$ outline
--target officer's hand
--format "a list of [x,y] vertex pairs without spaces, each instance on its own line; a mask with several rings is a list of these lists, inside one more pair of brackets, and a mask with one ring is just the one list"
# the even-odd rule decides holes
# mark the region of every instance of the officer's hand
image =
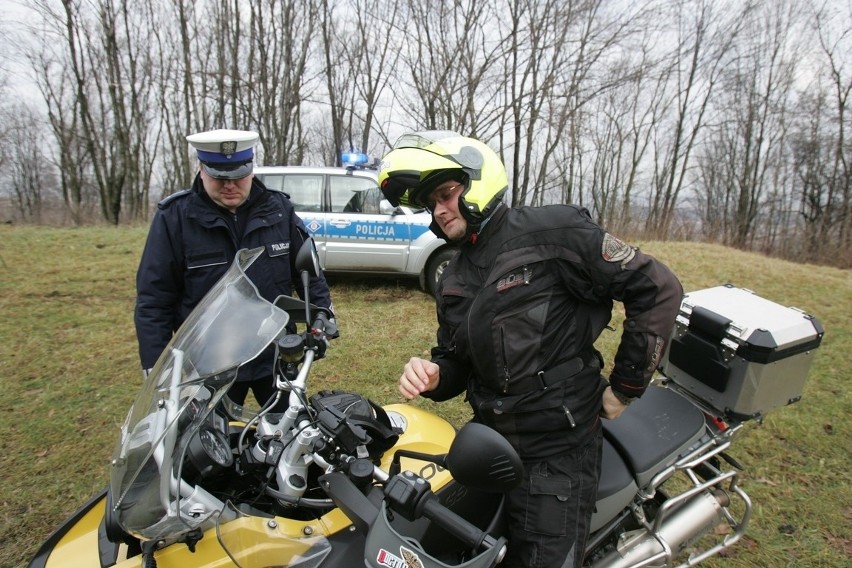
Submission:
[[613,420],[619,417],[626,408],[626,405],[620,402],[612,392],[612,389],[609,385],[604,391],[602,397],[602,405],[601,416],[607,419]]
[[434,390],[437,386],[439,381],[439,369],[438,365],[430,361],[415,357],[412,357],[405,366],[399,382],[399,389],[401,394],[407,399],[413,399],[422,392]]

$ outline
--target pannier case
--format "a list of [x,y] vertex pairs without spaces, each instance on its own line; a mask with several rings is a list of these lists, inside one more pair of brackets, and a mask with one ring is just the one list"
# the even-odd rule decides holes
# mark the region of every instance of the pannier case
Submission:
[[660,371],[682,389],[729,419],[745,420],[760,417],[772,409],[799,401],[815,351],[820,345],[824,332],[819,320],[796,308],[785,307],[761,297],[746,289],[725,285],[688,293],[684,296],[674,329],[660,365]]

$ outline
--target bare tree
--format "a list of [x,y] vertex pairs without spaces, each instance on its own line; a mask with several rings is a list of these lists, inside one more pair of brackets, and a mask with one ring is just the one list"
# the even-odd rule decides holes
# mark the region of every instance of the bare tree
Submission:
[[207,101],[212,111],[210,118],[211,124],[207,126],[238,127],[248,118],[241,100],[243,86],[250,85],[252,69],[249,65],[248,73],[244,73],[244,67],[242,39],[244,35],[240,0],[217,0],[210,4],[206,20],[208,29],[212,32],[210,45],[212,57],[205,62],[202,72],[211,76],[212,91],[208,92],[212,96]]
[[817,18],[820,47],[824,56],[822,73],[806,92],[801,93],[796,127],[791,143],[794,155],[794,169],[797,180],[796,189],[799,200],[799,213],[803,222],[803,247],[795,252],[800,257],[827,261],[847,267],[852,263],[852,256],[842,244],[849,241],[849,195],[852,184],[848,166],[852,149],[848,140],[849,123],[846,119],[850,86],[839,48],[849,29],[830,43],[824,20]]
[[[93,12],[83,10],[82,5],[71,0],[63,0],[61,12],[54,11],[49,3],[36,3],[49,28],[62,39],[63,53],[33,58],[34,68],[40,75],[41,88],[50,112],[52,128],[61,147],[59,153],[64,192],[73,209],[78,209],[82,198],[82,180],[88,175],[79,171],[79,164],[85,163],[98,192],[102,218],[115,225],[121,220],[123,204],[129,203],[129,214],[134,217],[142,212],[141,204],[147,193],[153,159],[147,134],[150,122],[148,99],[149,73],[146,26],[140,25],[138,12],[130,12],[126,3],[120,4],[112,0],[101,0],[91,5]],[[66,91],[64,84],[70,79],[73,90]]]
[[826,134],[827,128],[824,124],[828,98],[824,92],[819,92],[815,95],[802,96],[800,105],[809,112],[802,113],[799,126],[791,141],[794,155],[794,169],[798,178],[797,188],[800,198],[800,211],[804,224],[804,249],[795,252],[800,256],[818,256],[824,247],[826,233],[831,225],[830,214],[833,205],[828,198],[830,178],[827,169],[826,151],[830,153],[832,144],[831,137]]
[[[423,128],[451,129],[480,138],[498,151],[509,169],[512,205],[570,202],[587,205],[605,225],[633,229],[641,225],[649,236],[667,237],[673,230],[704,231],[737,246],[786,249],[799,229],[821,256],[833,245],[847,249],[851,238],[848,99],[852,86],[849,70],[849,9],[827,1],[815,11],[812,31],[797,26],[795,3],[764,0],[646,0],[628,5],[600,0],[455,0],[430,4],[411,0],[196,0],[135,4],[122,0],[35,0],[33,4],[44,23],[30,35],[40,43],[26,54],[43,100],[51,141],[44,148],[45,160],[55,163],[62,197],[77,224],[93,206],[111,223],[147,216],[149,189],[158,182],[167,193],[187,186],[196,168],[184,136],[209,128],[251,128],[260,132],[265,162],[297,165],[311,159],[338,164],[340,150],[354,148],[381,154],[400,131]],[[811,48],[809,64],[795,66],[801,45]],[[800,90],[811,71],[813,83]]]
[[322,153],[325,157],[326,163],[341,164],[340,149],[346,147],[354,148],[352,125],[354,117],[355,82],[359,65],[357,56],[364,51],[364,43],[347,31],[341,20],[346,18],[349,12],[349,7],[345,6],[341,8],[342,16],[336,11],[334,3],[329,0],[322,0],[322,9],[319,15],[325,78],[331,129],[327,136],[331,139],[327,144],[323,144]]
[[589,117],[588,135],[594,149],[591,162],[590,201],[593,211],[601,223],[615,231],[623,233],[634,231],[633,220],[641,215],[635,208],[636,194],[642,191],[643,169],[646,165],[648,151],[651,147],[655,130],[671,107],[672,99],[665,91],[676,63],[669,53],[653,48],[664,28],[657,11],[650,7],[640,14],[642,34],[634,34],[637,41],[623,44],[627,55],[624,60],[611,64],[609,73],[613,76],[608,81],[613,86],[593,103]]
[[[95,180],[101,194],[101,210],[105,217],[115,223],[118,222],[116,195],[120,196],[120,190],[124,172],[121,166],[126,155],[120,150],[114,154],[110,151],[114,148],[105,138],[98,136],[106,133],[101,130],[104,125],[96,115],[98,111],[97,102],[103,102],[104,90],[109,91],[110,85],[92,81],[97,75],[91,67],[102,68],[105,63],[91,43],[87,42],[85,30],[95,26],[85,21],[86,16],[80,11],[80,6],[69,0],[63,0],[64,16],[68,54],[68,61],[75,91],[75,120],[79,117],[80,136],[90,157]],[[108,43],[110,38],[104,38]]]
[[21,102],[3,111],[4,134],[8,139],[15,140],[15,144],[4,149],[3,164],[2,170],[9,176],[8,183],[11,187],[13,204],[21,219],[38,223],[42,221],[45,201],[50,194],[51,185],[47,183],[51,176],[52,170],[46,167],[43,151],[41,120],[31,108]]
[[125,0],[105,0],[100,8],[100,19],[104,28],[106,62],[110,111],[104,113],[103,122],[111,122],[116,155],[120,157],[114,171],[109,174],[109,179],[115,180],[115,184],[109,184],[108,197],[110,213],[106,218],[117,224],[122,213],[130,219],[137,219],[147,212],[147,203],[161,127],[154,111],[155,102],[153,65],[156,60],[151,53],[152,33],[160,23],[149,3],[136,4]]
[[320,92],[320,106],[327,107],[332,131],[325,128],[326,122],[322,121],[318,126],[323,130],[317,137],[321,142],[325,163],[340,165],[342,150],[372,151],[371,138],[376,122],[376,115],[381,97],[393,75],[387,71],[393,69],[399,56],[392,41],[393,35],[385,31],[395,27],[399,4],[383,0],[348,0],[341,2],[322,0],[323,6],[319,13],[326,92]]
[[581,203],[584,180],[583,157],[588,154],[582,139],[590,113],[589,104],[603,93],[625,79],[601,72],[615,52],[616,47],[633,33],[631,23],[637,12],[611,8],[601,1],[537,2],[518,0],[511,3],[505,65],[506,87],[505,124],[501,131],[508,132],[506,144],[511,147],[513,205],[540,204],[552,201]]
[[447,129],[488,140],[495,132],[497,111],[492,104],[497,91],[490,77],[502,48],[493,38],[494,23],[500,19],[494,11],[494,3],[486,0],[474,0],[426,4],[415,0],[408,0],[398,18],[399,27],[395,28],[401,39],[401,68],[397,69],[395,84],[396,101],[408,129]]
[[[815,24],[831,93],[830,100],[832,115],[830,123],[834,125],[831,147],[826,158],[825,200],[829,208],[823,216],[817,234],[841,250],[848,250],[852,240],[852,205],[850,201],[852,189],[852,150],[847,133],[851,123],[847,120],[852,89],[852,72],[849,51],[852,44],[852,28],[849,23],[852,19],[852,5],[847,4],[845,12],[837,7],[834,15],[829,10],[828,2],[822,9],[816,13]],[[847,23],[846,27],[838,29],[827,24],[836,16]]]
[[381,97],[394,77],[388,70],[395,69],[399,58],[399,52],[395,50],[391,37],[385,30],[398,28],[399,3],[393,2],[389,3],[385,0],[357,0],[355,4],[356,22],[356,35],[364,41],[354,43],[358,47],[350,60],[355,64],[356,75],[354,84],[358,99],[352,103],[352,118],[356,119],[356,104],[360,104],[363,110],[360,145],[360,150],[367,151],[371,148],[371,134],[377,121],[376,116]]
[[303,102],[311,97],[312,90],[317,88],[321,80],[321,66],[313,59],[312,40],[318,20],[318,0],[263,0],[249,4],[251,38],[250,55],[240,91],[244,97],[251,123],[258,127],[267,162],[278,164],[301,164],[307,151],[304,138]]
[[85,199],[89,192],[88,166],[91,161],[87,145],[83,139],[77,102],[77,89],[67,63],[67,54],[63,49],[66,44],[66,23],[62,12],[53,8],[63,8],[47,3],[37,3],[36,7],[43,18],[30,31],[31,36],[44,39],[39,45],[40,49],[35,49],[26,53],[27,60],[34,72],[37,88],[45,102],[48,124],[55,140],[54,162],[60,174],[60,183],[62,199],[70,214],[73,223],[78,225],[84,223],[84,212],[87,205]]
[[707,113],[719,82],[727,56],[739,34],[744,18],[753,8],[750,1],[733,10],[733,3],[717,4],[711,0],[681,0],[675,7],[678,26],[678,66],[673,87],[675,91],[676,111],[670,124],[661,124],[655,141],[656,159],[655,170],[645,230],[656,236],[666,236],[674,218],[675,209],[686,182],[691,157],[707,119]]
[[[161,188],[159,198],[178,190],[188,187],[193,178],[195,164],[191,158],[185,136],[202,130],[207,122],[203,101],[196,96],[197,87],[196,80],[197,43],[200,39],[195,26],[196,19],[193,2],[179,1],[166,3],[162,13],[152,24],[152,47],[157,58],[153,71],[159,109],[160,131],[158,150],[160,164],[158,180]],[[173,22],[177,29],[170,28],[165,22]],[[181,40],[176,44],[173,40],[175,33]]]
[[801,13],[794,2],[780,2],[772,6],[765,6],[746,15],[743,26],[746,31],[734,48],[721,80],[722,86],[717,101],[719,115],[725,119],[707,128],[713,134],[705,145],[709,158],[701,166],[714,169],[718,171],[705,176],[706,181],[712,179],[715,185],[702,194],[707,203],[704,211],[713,217],[711,221],[720,231],[719,236],[727,244],[743,248],[753,246],[758,234],[757,227],[761,210],[771,215],[771,208],[766,207],[765,197],[777,181],[772,175],[783,164],[788,113],[796,68],[801,64],[792,41],[802,36],[794,31],[801,22]]
[[[505,67],[507,80],[505,84],[506,93],[505,124],[501,131],[510,132],[512,169],[510,183],[513,189],[511,203],[515,206],[527,203],[529,191],[538,191],[540,196],[548,189],[538,184],[531,188],[531,178],[536,170],[534,157],[543,142],[541,134],[545,132],[551,147],[560,130],[564,130],[572,114],[567,96],[558,104],[553,96],[562,69],[568,65],[570,48],[567,44],[574,4],[551,1],[541,3],[525,0],[516,0],[510,3],[509,16],[510,27],[506,42],[507,47]],[[547,129],[547,125],[556,125],[557,132],[553,136]],[[570,184],[574,176],[569,172],[565,178]],[[573,190],[569,184],[568,195]]]
[[[9,117],[15,115],[15,108],[8,104],[9,97],[7,96],[10,91],[7,76],[7,71],[5,67],[5,62],[0,62],[0,137],[5,140],[14,140],[12,134],[13,130],[11,127]],[[8,145],[0,146],[0,188],[7,187],[9,183],[4,183],[5,176],[3,174],[6,170],[6,166],[10,159],[11,150]],[[4,25],[0,23],[0,41],[7,42],[10,40]],[[3,202],[8,190],[0,189],[0,203]],[[11,222],[11,216],[5,220]]]

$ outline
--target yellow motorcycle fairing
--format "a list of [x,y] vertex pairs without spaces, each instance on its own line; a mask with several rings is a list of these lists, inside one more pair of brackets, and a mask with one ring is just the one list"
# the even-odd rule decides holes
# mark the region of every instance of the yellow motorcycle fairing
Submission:
[[[178,568],[195,567],[214,568],[235,566],[228,553],[234,554],[241,568],[264,568],[293,565],[293,559],[303,558],[306,562],[298,566],[320,566],[310,562],[315,557],[321,562],[323,550],[334,545],[329,541],[335,534],[349,529],[352,523],[340,509],[334,509],[316,520],[304,521],[277,517],[273,519],[254,516],[242,516],[219,526],[219,536],[215,528],[207,529],[192,553],[183,543],[173,544],[154,553],[158,568]],[[140,561],[139,555],[128,557],[128,546],[109,543],[100,529],[106,505],[106,492],[93,499],[59,529],[43,546],[29,568],[102,568],[113,565],[117,568],[138,568]],[[455,435],[454,427],[443,419],[416,407],[404,404],[392,404],[384,407],[395,426],[404,427],[397,444],[382,457],[381,466],[387,472],[393,458],[393,450],[401,449],[430,454],[446,454]],[[436,491],[451,482],[452,478],[448,471],[438,465],[402,457],[402,470],[411,470],[423,476]],[[221,542],[225,542],[228,549],[223,548]]]

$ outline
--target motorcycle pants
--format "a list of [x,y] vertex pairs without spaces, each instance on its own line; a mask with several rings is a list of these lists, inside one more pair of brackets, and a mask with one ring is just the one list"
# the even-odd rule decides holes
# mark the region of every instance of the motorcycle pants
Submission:
[[584,444],[567,454],[550,458],[544,461],[524,464],[525,471],[522,484],[508,494],[509,515],[507,556],[500,568],[581,568],[596,497],[602,454],[602,431],[598,420],[594,433]]

